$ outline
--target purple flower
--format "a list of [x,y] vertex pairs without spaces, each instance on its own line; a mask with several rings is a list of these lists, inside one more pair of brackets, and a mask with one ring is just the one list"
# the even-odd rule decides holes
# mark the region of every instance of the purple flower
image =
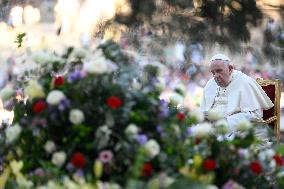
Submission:
[[160,106],[164,107],[168,107],[168,102],[166,100],[162,99],[160,101]]
[[75,70],[77,71],[72,72],[68,77],[68,81],[71,82],[73,82],[82,78],[83,75],[82,75],[81,71]]
[[161,134],[162,132],[163,134],[163,129],[159,124],[156,129],[157,129],[157,132]]
[[147,142],[148,138],[145,134],[141,134],[137,136],[137,140],[139,143],[139,144],[143,145]]
[[21,88],[20,88],[16,89],[16,91],[17,95],[18,93],[22,95],[24,94],[23,89]]
[[76,169],[75,168],[73,165],[74,164],[68,163],[66,167],[66,169],[70,172],[71,172]]
[[159,125],[156,127],[157,132],[162,136],[165,136],[166,134],[163,128]]
[[24,95],[24,90],[22,88],[18,88],[17,90],[16,88],[16,96],[22,97],[23,99]]
[[8,100],[4,102],[4,108],[9,111],[12,111],[14,106],[14,102],[12,98],[11,100]]
[[168,102],[162,99],[161,101],[160,99],[160,108],[159,117],[162,118],[166,118],[169,114]]
[[193,128],[189,127],[188,126],[186,134],[189,136],[193,135],[192,134],[192,129]]
[[67,107],[69,107],[71,103],[70,104],[70,100],[66,99],[62,99],[59,104],[58,109],[62,111]]
[[82,169],[78,169],[75,173],[76,176],[84,178],[82,177],[84,177],[84,173]]

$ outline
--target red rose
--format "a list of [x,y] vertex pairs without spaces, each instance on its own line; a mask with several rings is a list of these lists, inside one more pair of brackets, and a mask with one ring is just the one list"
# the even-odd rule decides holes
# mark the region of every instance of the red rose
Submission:
[[201,142],[201,138],[197,138],[199,137],[195,138],[195,144],[197,145]]
[[178,120],[183,121],[185,119],[185,115],[182,113],[178,113],[176,116],[176,117]]
[[141,173],[143,177],[148,177],[152,175],[153,169],[152,164],[150,163],[145,163],[142,168],[142,169]]
[[76,153],[75,153],[71,159],[71,163],[74,167],[79,168],[83,168],[85,166],[86,162],[86,161],[82,153],[78,152]]
[[283,158],[282,160],[281,156],[277,155],[274,155],[273,158],[278,166],[283,166]]
[[256,174],[258,174],[262,172],[262,167],[260,163],[256,161],[252,162],[251,161],[250,167],[251,171]]
[[208,171],[214,170],[216,167],[216,161],[211,159],[208,159],[204,161],[203,164],[203,168]]
[[64,77],[60,76],[59,76],[55,78],[54,81],[54,86],[57,87],[58,87],[64,84]]
[[33,106],[33,110],[35,113],[39,113],[44,110],[47,106],[47,103],[41,100],[42,101],[37,101]]
[[113,109],[116,109],[122,105],[122,100],[119,98],[115,96],[112,96],[108,98],[107,101],[107,105]]

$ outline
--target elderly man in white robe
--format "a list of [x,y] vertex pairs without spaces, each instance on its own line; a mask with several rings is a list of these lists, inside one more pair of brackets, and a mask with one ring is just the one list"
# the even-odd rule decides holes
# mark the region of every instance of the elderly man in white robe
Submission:
[[233,133],[235,131],[235,127],[240,121],[247,120],[251,121],[254,120],[262,119],[263,110],[273,107],[273,104],[269,98],[259,84],[252,78],[248,76],[240,71],[234,69],[232,64],[230,63],[230,59],[225,55],[221,54],[217,54],[210,59],[210,70],[213,74],[213,78],[208,81],[204,89],[203,99],[201,105],[201,109],[206,115],[208,111],[214,109],[222,112],[228,123],[230,129]]

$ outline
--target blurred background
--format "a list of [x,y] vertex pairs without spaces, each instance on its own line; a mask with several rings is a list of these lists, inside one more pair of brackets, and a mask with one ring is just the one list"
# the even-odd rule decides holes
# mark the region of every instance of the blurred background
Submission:
[[[86,46],[91,45],[92,41],[112,39],[120,44],[124,51],[131,57],[132,61],[138,64],[157,64],[161,69],[161,80],[164,86],[164,91],[161,97],[163,99],[175,98],[181,101],[188,109],[194,109],[199,106],[202,93],[202,89],[206,82],[211,76],[207,70],[208,60],[213,54],[221,52],[229,56],[236,68],[255,78],[261,77],[265,79],[281,79],[284,83],[284,71],[283,67],[284,53],[284,0],[142,0],[37,0],[0,0],[0,88],[11,85],[11,81],[24,71],[32,68],[32,62],[29,56],[34,52],[44,49],[51,50],[58,54],[62,54],[63,46]],[[185,98],[174,96],[172,92],[181,83],[186,86],[185,93]],[[0,120],[8,117],[12,114],[5,109],[5,104],[0,103]],[[284,92],[281,101],[282,120],[281,128],[284,133]],[[16,38],[20,34],[24,34],[22,38]]]

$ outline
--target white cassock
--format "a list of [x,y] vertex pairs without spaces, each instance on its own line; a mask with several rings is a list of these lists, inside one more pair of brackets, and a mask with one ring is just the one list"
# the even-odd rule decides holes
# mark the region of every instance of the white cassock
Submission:
[[223,113],[228,122],[228,124],[231,130],[234,131],[235,126],[241,121],[245,119],[250,121],[260,119],[262,119],[263,110],[267,110],[274,106],[272,102],[258,83],[252,78],[241,72],[242,71],[233,70],[232,75],[232,79],[230,83],[227,87],[219,87],[213,78],[209,80],[204,89],[203,99],[200,108],[202,112],[207,112],[211,109],[216,109]]

